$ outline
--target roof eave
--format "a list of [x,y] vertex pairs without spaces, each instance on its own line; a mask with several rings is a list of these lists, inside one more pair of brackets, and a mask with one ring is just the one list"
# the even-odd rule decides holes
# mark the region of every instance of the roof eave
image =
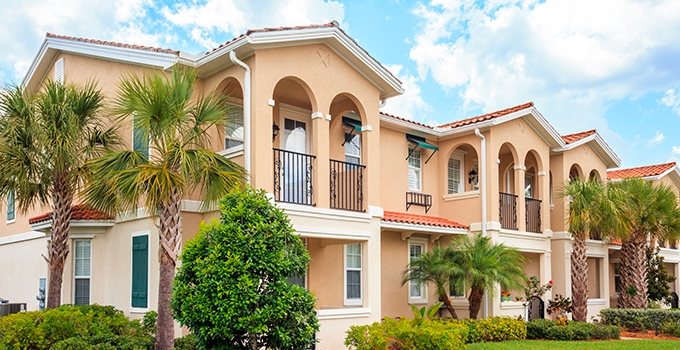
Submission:
[[619,167],[621,163],[621,160],[611,148],[597,132],[595,134],[585,137],[571,143],[567,144],[560,148],[554,148],[550,151],[557,153],[565,152],[585,144],[589,144],[591,147],[605,163],[608,169]]
[[390,229],[402,231],[412,231],[420,233],[441,234],[460,235],[464,235],[468,233],[468,229],[462,228],[451,228],[438,226],[428,225],[412,224],[402,223],[390,221],[381,220],[380,225],[381,229]]

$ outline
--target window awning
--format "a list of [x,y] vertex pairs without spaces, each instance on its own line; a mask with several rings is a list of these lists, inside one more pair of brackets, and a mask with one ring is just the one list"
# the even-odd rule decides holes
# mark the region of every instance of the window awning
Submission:
[[342,119],[343,124],[344,124],[350,127],[355,131],[360,133],[361,131],[362,133],[362,126],[360,121],[346,117],[343,116]]
[[409,142],[416,144],[416,147],[414,147],[407,157],[406,160],[408,160],[413,152],[418,147],[429,149],[433,151],[431,155],[429,156],[425,162],[426,165],[437,150],[438,152],[439,148],[438,147],[427,142],[426,139],[421,137],[409,134],[406,134],[406,137]]

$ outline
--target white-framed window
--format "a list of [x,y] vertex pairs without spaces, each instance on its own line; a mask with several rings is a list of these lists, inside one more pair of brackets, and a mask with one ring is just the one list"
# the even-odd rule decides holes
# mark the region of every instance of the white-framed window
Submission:
[[420,191],[422,190],[422,172],[421,151],[418,147],[418,149],[409,148],[409,153],[411,154],[408,160],[408,180],[409,190]]
[[15,216],[15,211],[16,207],[15,202],[15,192],[11,190],[8,192],[7,199],[6,218],[8,223],[14,222],[16,217]]
[[451,283],[450,286],[449,294],[450,298],[466,298],[466,289],[464,285],[457,284],[455,283]]
[[464,163],[464,154],[458,151],[454,151],[448,160],[447,170],[448,186],[448,194],[460,193],[464,192]]
[[[427,288],[426,284],[420,284],[409,282],[409,303],[427,303]],[[426,252],[427,248],[427,239],[410,238],[408,244],[409,263],[415,259],[419,258],[422,254]]]
[[[286,279],[287,282],[301,287],[306,289],[307,287],[307,271],[305,271],[302,275],[298,276],[293,276]],[[307,243],[306,238],[302,238],[304,246],[307,247]]]
[[75,240],[74,243],[74,296],[73,301],[74,305],[90,305],[91,265],[91,240]]
[[229,149],[235,147],[243,145],[244,131],[244,122],[243,105],[235,102],[230,102],[228,105],[228,109],[225,136],[225,149]]
[[345,265],[345,295],[344,302],[345,306],[362,306],[362,243],[355,243],[353,244],[348,244],[344,245]]
[[533,188],[534,177],[533,174],[525,174],[524,181],[524,193],[526,198],[533,198],[534,191]]
[[354,133],[349,133],[345,132],[345,162],[360,165],[361,163],[361,135]]

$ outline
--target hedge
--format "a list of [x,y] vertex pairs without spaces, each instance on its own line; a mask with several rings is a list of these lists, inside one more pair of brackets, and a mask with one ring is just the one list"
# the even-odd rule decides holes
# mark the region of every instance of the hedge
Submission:
[[655,320],[658,319],[659,324],[666,323],[672,323],[676,324],[680,323],[680,310],[676,309],[665,310],[661,309],[615,309],[611,308],[601,310],[600,314],[604,323],[621,327],[631,331],[651,330],[655,328]]
[[443,322],[439,320],[430,320],[426,319],[414,320],[408,319],[396,320],[387,317],[384,322],[377,322],[370,325],[351,326],[344,343],[351,349],[362,350],[393,349],[391,350],[410,349],[453,350],[464,349],[468,333],[468,329],[463,324]]
[[527,335],[526,323],[524,321],[508,317],[491,317],[480,319],[469,319],[457,321],[450,321],[464,324],[469,328],[467,343],[490,342],[495,342],[517,340],[524,340]]
[[603,340],[610,339],[619,339],[621,328],[617,326],[598,324],[592,324],[584,322],[570,321],[566,326],[560,325],[555,321],[540,319],[542,320],[535,320],[526,324],[527,332],[527,339],[540,339],[569,341],[597,339]]

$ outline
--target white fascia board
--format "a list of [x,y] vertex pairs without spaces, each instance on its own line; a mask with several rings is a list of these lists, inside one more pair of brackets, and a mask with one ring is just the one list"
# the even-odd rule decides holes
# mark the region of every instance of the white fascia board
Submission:
[[418,131],[422,133],[436,137],[442,136],[442,133],[440,131],[405,121],[390,117],[380,113],[380,121],[387,123],[386,127],[399,131],[405,131],[407,132]]
[[[196,66],[200,68],[202,66],[214,60],[224,56],[228,56],[230,52],[242,47],[243,46],[248,43],[248,37],[244,36],[235,40],[213,52],[211,52],[201,57],[196,60]],[[229,59],[229,65],[233,64]]]
[[557,153],[564,152],[575,148],[585,144],[590,144],[590,146],[607,165],[608,169],[619,167],[621,163],[620,159],[599,134],[596,132],[595,134],[588,136],[569,144],[567,144],[560,148],[554,148],[550,151]]
[[465,235],[468,233],[468,229],[452,228],[448,228],[422,225],[391,222],[381,221],[380,225],[381,229],[391,229],[401,231],[411,231],[421,233],[428,233],[456,235]]
[[[565,143],[561,136],[535,107],[530,107],[496,118],[490,120],[494,125],[498,125],[524,116],[528,123],[541,138],[551,147],[563,147]],[[541,129],[537,129],[535,125],[530,120],[525,117],[532,116],[535,121],[537,122]]]
[[34,58],[32,62],[26,75],[22,81],[22,86],[26,87],[26,85],[31,79],[36,72],[38,67],[39,63],[42,62],[47,52],[48,46],[48,41],[49,40],[45,39],[42,44],[38,53]]

